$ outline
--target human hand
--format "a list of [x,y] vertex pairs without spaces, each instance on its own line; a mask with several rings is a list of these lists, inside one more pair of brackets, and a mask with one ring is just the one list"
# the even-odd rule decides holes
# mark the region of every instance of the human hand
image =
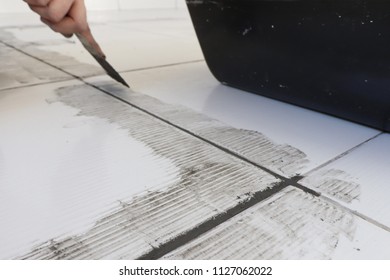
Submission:
[[105,56],[97,42],[94,39],[87,21],[87,15],[84,0],[22,0],[27,3],[31,9],[41,17],[41,21],[47,25],[56,32],[60,33],[69,39],[73,34],[77,33],[83,36],[96,51],[103,57]]

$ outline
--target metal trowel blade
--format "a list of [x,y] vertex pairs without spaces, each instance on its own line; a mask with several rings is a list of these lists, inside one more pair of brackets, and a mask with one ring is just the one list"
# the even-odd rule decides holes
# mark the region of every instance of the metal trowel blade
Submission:
[[130,87],[126,82],[114,68],[106,61],[105,57],[104,57],[96,51],[86,39],[85,37],[80,34],[77,33],[76,35],[84,47],[94,58],[101,66],[106,72],[109,76],[118,82],[126,86],[126,87]]

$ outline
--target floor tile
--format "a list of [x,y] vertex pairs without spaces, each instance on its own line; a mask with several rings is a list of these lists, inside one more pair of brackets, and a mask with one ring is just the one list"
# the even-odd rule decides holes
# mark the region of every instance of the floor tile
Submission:
[[271,190],[279,180],[265,172],[171,126],[121,102],[93,88],[76,81],[0,91],[0,220],[0,258],[65,259],[136,258],[183,233],[188,231],[245,201],[255,193]]
[[184,38],[189,39],[196,45],[198,44],[196,36],[195,30],[191,21],[188,14],[184,14],[185,17],[181,18],[169,18],[146,20],[123,21],[121,22],[113,22],[111,26],[116,26],[124,29],[131,30],[135,30],[142,31],[146,33],[165,35],[170,37],[177,38]]
[[183,8],[178,9],[153,9],[131,10],[111,11],[88,11],[88,17],[90,22],[94,24],[97,23],[108,23],[129,22],[133,22],[133,23],[138,21],[147,23],[149,21],[172,20],[183,20],[190,21],[189,14],[187,7]]
[[[221,85],[211,75],[204,62],[199,62],[176,66],[125,73],[122,75],[132,87],[133,91],[155,98],[166,104],[172,105],[172,111],[177,110],[181,111],[187,108],[195,113],[200,113],[209,118],[208,128],[212,127],[211,120],[220,120],[219,126],[224,125],[235,129],[242,137],[259,138],[245,144],[253,147],[241,146],[239,142],[231,143],[225,138],[233,136],[229,133],[214,135],[212,140],[276,172],[285,176],[293,176],[304,173],[326,162],[378,134],[378,131],[343,120],[319,113]],[[134,93],[112,89],[108,89],[121,98],[134,102]],[[269,150],[268,143],[273,143],[272,150],[283,147],[283,152],[276,159],[264,152]],[[178,124],[183,121],[190,125],[193,120],[177,116],[171,116],[171,121]],[[96,83],[106,79],[103,77],[89,80]],[[296,162],[292,165],[288,164],[290,158]],[[194,133],[199,133],[196,128],[191,128]],[[265,140],[267,145],[263,146],[261,140]],[[155,105],[151,110],[159,110]],[[164,114],[163,118],[169,118],[168,114]],[[260,150],[253,151],[259,145]],[[201,134],[209,139],[207,135]]]
[[[127,71],[136,69],[153,67],[162,65],[179,63],[204,59],[195,36],[172,36],[155,32],[149,32],[132,28],[132,22],[123,22],[115,24],[96,23],[91,26],[96,39],[105,53],[108,61],[118,71]],[[45,26],[42,25],[38,26],[26,26],[22,28],[4,28],[0,34],[0,41],[2,36],[6,42],[21,49],[26,52],[68,72],[79,77],[85,77],[92,76],[103,73],[99,66],[75,38],[71,39],[67,39],[58,34],[54,33]],[[152,26],[158,26],[165,23],[165,20],[153,22]]]
[[[387,204],[390,135],[360,125],[221,85],[212,76],[204,62],[195,62],[203,59],[187,10],[167,10],[148,11],[96,12],[89,13],[93,31],[111,63],[131,86],[130,90],[112,81],[99,66],[75,39],[65,39],[42,25],[36,15],[0,15],[0,60],[6,65],[0,72],[0,240],[0,259],[135,259],[171,246],[172,250],[164,258],[205,259],[390,259],[390,218]],[[280,176],[291,177],[296,175],[306,176],[299,183],[321,194],[317,197],[287,185]],[[101,88],[105,93],[67,75],[63,71],[82,78],[86,82]],[[254,206],[249,203],[258,197],[262,198]],[[32,57],[36,57],[62,70],[54,68]],[[184,235],[188,240],[178,243]],[[25,54],[1,42],[22,50]]]
[[[31,12],[30,13],[29,7],[25,9],[29,12],[9,13],[0,13],[0,28],[7,27],[20,27],[28,25],[41,25],[42,23],[37,15]],[[22,4],[27,6],[25,3]]]
[[318,197],[312,196],[292,187],[288,187],[282,192],[237,216],[200,237],[164,257],[166,259],[278,259],[386,259],[390,259],[390,236],[389,232],[355,217],[350,213],[327,202]]
[[0,59],[1,63],[0,76],[0,90],[9,88],[39,84],[71,79],[72,77],[59,70],[54,68],[31,57],[20,52],[1,43],[0,44]]
[[174,8],[175,6],[175,0],[162,0],[164,1],[158,0],[151,0],[135,1],[119,0],[119,6],[123,9],[151,9],[155,8],[159,9],[164,8]]
[[300,182],[306,186],[316,190],[324,195],[336,200],[343,205],[368,217],[383,224],[390,229],[390,207],[389,203],[390,191],[390,176],[389,172],[390,168],[390,134],[383,134],[358,148],[345,156],[318,170],[317,170]]

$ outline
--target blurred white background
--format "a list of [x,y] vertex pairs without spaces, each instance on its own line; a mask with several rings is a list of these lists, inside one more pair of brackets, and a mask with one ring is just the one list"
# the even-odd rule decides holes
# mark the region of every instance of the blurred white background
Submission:
[[[154,8],[152,9],[175,8],[184,7],[185,3],[185,0],[85,0],[88,10],[118,10],[141,9],[147,9]],[[25,12],[29,10],[26,4],[21,0],[0,0],[0,13],[6,13]]]

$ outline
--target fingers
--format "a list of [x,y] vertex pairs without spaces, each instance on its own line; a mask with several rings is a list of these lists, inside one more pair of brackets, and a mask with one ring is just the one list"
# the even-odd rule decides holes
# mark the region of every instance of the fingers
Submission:
[[62,34],[66,37],[71,37],[72,34],[77,33],[78,28],[76,23],[71,17],[67,16],[60,21],[55,23],[48,20],[42,17],[41,16],[41,21],[47,25],[54,31]]
[[56,32],[60,33],[67,38],[71,37],[74,33],[78,33],[82,35],[94,49],[99,56],[104,57],[105,56],[100,47],[94,38],[90,30],[87,20],[86,9],[84,0],[23,0],[29,5],[32,10],[41,16],[41,21],[43,22]]
[[43,6],[43,7],[48,5],[48,3],[52,0],[22,0],[25,2],[29,5],[38,6]]
[[23,0],[29,5],[32,10],[41,16],[41,20],[55,31],[61,33],[68,38],[72,34],[76,33],[83,32],[89,29],[86,17],[86,9],[84,4],[84,0]]
[[[31,11],[32,10],[38,14],[43,18],[51,22],[56,23],[60,22],[68,13],[73,4],[73,1],[53,0],[46,5],[47,6],[33,5],[30,4]],[[40,0],[43,1],[47,1],[45,0]]]

